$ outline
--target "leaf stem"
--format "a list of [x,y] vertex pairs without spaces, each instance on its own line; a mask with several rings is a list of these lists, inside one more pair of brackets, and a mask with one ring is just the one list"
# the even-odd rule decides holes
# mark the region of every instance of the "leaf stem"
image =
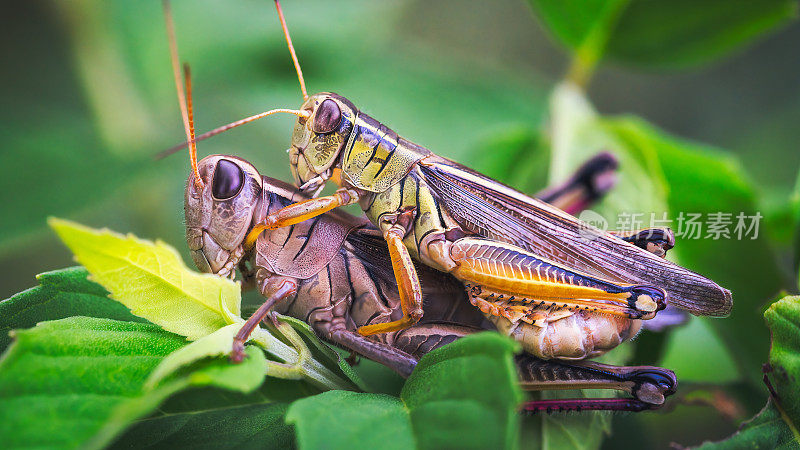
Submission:
[[267,331],[261,328],[256,328],[250,338],[257,343],[266,351],[283,360],[286,364],[269,362],[269,375],[284,378],[297,379],[301,377],[324,389],[353,389],[350,385],[332,372],[321,363],[311,357],[311,353],[301,338],[292,327],[286,324],[281,324],[278,329],[281,333],[295,348],[290,347]]
[[598,19],[593,25],[582,42],[576,49],[569,69],[565,78],[580,87],[585,89],[603,55],[608,42],[616,25],[630,1],[631,0],[617,0],[608,3],[603,10]]

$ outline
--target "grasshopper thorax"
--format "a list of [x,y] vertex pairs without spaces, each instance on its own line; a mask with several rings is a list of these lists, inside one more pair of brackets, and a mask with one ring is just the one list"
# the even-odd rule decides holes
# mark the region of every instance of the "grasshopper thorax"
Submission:
[[289,151],[292,172],[296,183],[304,192],[318,188],[330,177],[332,168],[347,144],[358,113],[356,107],[348,100],[336,94],[330,93],[320,93],[310,96],[300,108],[304,115],[299,116],[294,128],[291,147]]
[[187,240],[194,262],[201,271],[224,275],[230,275],[244,252],[243,241],[252,224],[254,215],[258,211],[262,196],[262,178],[256,169],[249,162],[232,156],[220,155],[211,155],[198,162],[198,170],[203,184],[199,189],[193,175],[190,175],[185,192],[185,215]]

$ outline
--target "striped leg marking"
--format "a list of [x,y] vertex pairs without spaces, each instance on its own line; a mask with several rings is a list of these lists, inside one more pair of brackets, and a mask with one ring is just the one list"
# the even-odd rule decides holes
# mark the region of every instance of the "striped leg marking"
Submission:
[[514,246],[486,239],[469,237],[460,239],[451,246],[451,258],[458,265],[451,273],[467,284],[481,286],[487,294],[484,300],[505,300],[528,303],[533,307],[563,308],[575,311],[580,310],[624,316],[634,319],[649,319],[666,306],[666,295],[664,291],[653,286],[617,284],[556,265]]

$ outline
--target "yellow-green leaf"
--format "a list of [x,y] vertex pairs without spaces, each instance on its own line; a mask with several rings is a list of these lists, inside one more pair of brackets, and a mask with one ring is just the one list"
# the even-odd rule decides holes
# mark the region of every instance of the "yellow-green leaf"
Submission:
[[173,247],[160,241],[152,242],[139,239],[132,235],[124,236],[106,229],[95,230],[70,221],[51,218],[48,223],[75,255],[75,259],[89,270],[92,279],[102,285],[111,293],[111,297],[127,306],[135,314],[161,326],[168,331],[185,336],[189,339],[194,340],[210,334],[232,322],[231,315],[239,316],[241,299],[239,283],[211,274],[202,274],[189,270]]

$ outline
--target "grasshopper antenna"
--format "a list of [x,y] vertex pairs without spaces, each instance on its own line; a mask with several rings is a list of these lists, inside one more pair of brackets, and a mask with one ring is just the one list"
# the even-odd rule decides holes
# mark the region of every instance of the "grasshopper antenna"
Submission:
[[[234,128],[277,113],[287,113],[306,119],[311,115],[309,111],[280,108],[256,114],[222,126],[193,138],[189,136],[189,128],[187,124],[187,142],[172,147],[161,152],[154,157],[157,161],[190,146],[190,151],[194,155],[193,159],[196,165],[196,151],[192,149],[196,143]],[[301,68],[297,58],[279,0],[275,0],[275,4],[287,44],[296,70],[304,101],[308,99],[308,96]],[[182,99],[182,91],[180,87],[177,57],[177,46],[175,40],[168,0],[164,0],[165,13],[168,17],[168,32],[170,36],[170,46],[173,53],[173,65],[176,75],[176,82],[179,86],[178,91],[179,99]],[[186,113],[183,101],[181,101],[181,107],[186,123]]]
[[166,23],[167,32],[171,56],[171,60],[178,98],[187,139],[190,144],[190,161],[195,181],[195,186],[198,190],[203,188],[202,180],[197,165],[197,157],[196,146],[194,136],[194,128],[191,98],[191,86],[190,73],[188,64],[184,66],[184,72],[187,95],[184,92],[180,69],[177,42],[175,35],[174,26],[169,0],[164,0],[162,2]]
[[308,99],[308,96],[302,71],[293,45],[279,0],[274,0],[286,41],[295,67],[304,101]]
[[201,190],[203,186],[202,180],[199,174],[197,162],[197,155],[193,117],[192,96],[192,89],[190,68],[188,63],[184,63],[184,80],[186,92],[186,107],[188,119],[188,126],[189,130],[188,137],[190,144],[190,158],[192,169],[194,173],[196,182],[196,187]]
[[277,113],[287,113],[295,115],[301,118],[308,118],[310,114],[305,111],[289,109],[275,109],[257,114],[222,126],[202,134],[191,140],[162,151],[155,156],[156,160],[162,159],[195,143],[206,139],[234,128]]

